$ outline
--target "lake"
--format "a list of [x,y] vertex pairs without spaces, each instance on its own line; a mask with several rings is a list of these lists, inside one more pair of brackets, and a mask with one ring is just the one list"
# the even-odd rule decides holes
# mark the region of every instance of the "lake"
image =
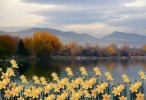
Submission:
[[[88,78],[92,76],[95,76],[93,70],[94,67],[97,66],[99,67],[103,75],[102,78],[99,78],[99,81],[105,81],[105,78],[104,73],[107,71],[111,73],[114,79],[114,84],[116,85],[120,82],[122,82],[121,78],[121,74],[126,73],[132,81],[133,82],[137,80],[139,80],[138,73],[138,72],[142,70],[143,71],[146,73],[146,60],[144,59],[131,59],[116,60],[108,59],[90,60],[54,60],[56,61],[50,60],[52,61],[46,60],[33,60],[27,59],[29,60],[17,60],[19,67],[18,72],[20,73],[18,74],[23,74],[27,76],[28,80],[30,81],[33,76],[36,75],[40,77],[43,76],[49,80],[50,81],[52,81],[51,73],[54,72],[55,72],[58,74],[59,78],[67,77],[65,70],[66,67],[71,67],[74,73],[74,77],[82,76],[79,70],[79,68],[83,66],[87,69],[88,73]],[[0,67],[3,67],[3,69],[7,69],[6,68],[9,64],[8,60],[6,61],[0,62]],[[146,95],[146,85],[145,85],[144,85],[145,89],[144,91]],[[17,81],[18,83],[18,79],[16,79]],[[146,84],[146,82],[145,80],[145,84]]]
[[[133,80],[138,79],[137,74],[140,70],[144,70],[142,71],[146,72],[146,60],[144,59],[136,59],[128,60],[130,59],[120,60],[105,59],[93,60],[59,60],[55,61],[43,60],[31,60],[27,59],[29,60],[20,60],[22,61],[17,60],[19,67],[18,71],[19,71],[20,74],[24,74],[25,75],[30,79],[31,79],[31,77],[35,75],[39,76],[43,76],[50,80],[50,81],[52,80],[51,75],[52,72],[56,72],[60,78],[65,77],[67,76],[65,70],[66,67],[71,67],[75,75],[75,77],[80,76],[81,74],[79,70],[80,67],[83,66],[87,69],[89,76],[94,76],[93,70],[92,69],[96,66],[98,66],[103,74],[107,71],[112,73],[114,79],[119,81],[119,79],[123,73],[126,73],[129,77],[129,78]],[[7,61],[5,62],[0,62],[0,67],[2,67],[5,69],[9,64],[9,62]]]

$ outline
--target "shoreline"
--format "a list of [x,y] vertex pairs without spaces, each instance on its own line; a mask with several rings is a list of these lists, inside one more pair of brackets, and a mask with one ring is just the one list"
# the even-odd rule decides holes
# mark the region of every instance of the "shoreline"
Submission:
[[48,57],[44,58],[37,58],[33,56],[24,57],[20,57],[16,56],[14,57],[10,57],[0,58],[0,61],[4,61],[12,59],[17,59],[26,60],[30,59],[28,60],[75,60],[80,61],[84,60],[82,61],[87,60],[146,60],[146,56],[134,56],[126,57],[122,57],[118,56],[120,57],[115,56],[107,57],[102,57],[88,56],[51,56],[47,58]]

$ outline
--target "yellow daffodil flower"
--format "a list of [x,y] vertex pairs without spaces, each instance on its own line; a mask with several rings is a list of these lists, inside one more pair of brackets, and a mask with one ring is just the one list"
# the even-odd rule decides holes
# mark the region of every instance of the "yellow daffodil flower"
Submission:
[[136,100],[144,100],[144,94],[139,93],[137,94],[136,95]]
[[95,74],[95,75],[100,76],[102,75],[101,72],[98,67],[94,67],[93,70]]
[[110,95],[106,94],[104,94],[102,95],[103,99],[101,100],[110,100]]
[[119,96],[119,100],[127,100],[127,97],[121,96],[120,98]]
[[7,89],[8,90],[4,90],[4,94],[5,92],[4,97],[6,97],[8,99],[10,99],[11,95],[12,97],[11,90]]

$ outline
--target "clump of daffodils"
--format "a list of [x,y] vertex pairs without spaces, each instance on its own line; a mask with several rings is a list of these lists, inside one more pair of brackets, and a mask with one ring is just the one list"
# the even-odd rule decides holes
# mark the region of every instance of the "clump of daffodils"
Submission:
[[53,79],[54,80],[50,82],[49,83],[45,77],[39,77],[35,75],[32,78],[32,82],[34,82],[30,84],[30,81],[28,81],[26,76],[24,75],[19,76],[20,82],[22,83],[17,83],[19,82],[14,79],[19,75],[15,74],[15,73],[18,66],[17,62],[13,59],[9,62],[11,63],[11,67],[8,67],[6,71],[4,73],[1,67],[0,70],[1,74],[0,79],[0,91],[2,98],[10,100],[23,100],[27,99],[32,100],[80,100],[78,99],[85,100],[114,100],[128,100],[128,95],[127,90],[131,91],[130,92],[130,98],[134,98],[136,100],[144,100],[145,95],[143,91],[144,81],[146,78],[144,71],[141,71],[138,73],[140,78],[143,82],[139,81],[133,82],[128,78],[128,75],[124,74],[121,77],[123,81],[123,82],[117,85],[116,85],[110,82],[114,80],[111,73],[109,72],[105,72],[106,80],[104,83],[103,79],[100,83],[98,80],[99,75],[102,79],[102,75],[100,70],[97,66],[93,68],[93,73],[94,71],[96,77],[90,76],[90,78],[86,77],[88,75],[87,71],[85,67],[80,67],[79,69],[81,73],[81,76],[75,78],[72,69],[68,66],[65,70],[68,76],[60,79],[57,73],[53,72],[51,75]]

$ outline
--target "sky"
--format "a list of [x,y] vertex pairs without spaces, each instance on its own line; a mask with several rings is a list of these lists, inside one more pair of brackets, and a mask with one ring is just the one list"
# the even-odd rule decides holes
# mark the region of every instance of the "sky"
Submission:
[[90,35],[97,37],[101,37],[109,34],[113,32],[114,31],[119,31],[123,32],[136,33],[146,35],[146,0],[0,0],[0,30],[3,31],[15,31],[30,28],[36,27],[45,28],[53,28],[58,29],[64,31],[74,31],[80,33],[87,33]]

